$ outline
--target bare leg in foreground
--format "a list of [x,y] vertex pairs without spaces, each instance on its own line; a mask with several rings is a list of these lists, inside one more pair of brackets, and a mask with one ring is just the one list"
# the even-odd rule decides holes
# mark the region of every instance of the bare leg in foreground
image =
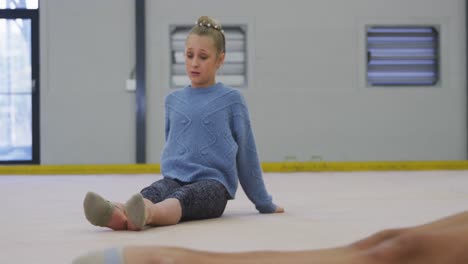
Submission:
[[[259,264],[268,263],[282,263],[353,264],[441,264],[468,264],[468,215],[468,211],[415,227],[381,231],[369,237],[346,246],[331,249],[298,251],[264,251],[233,253],[218,253],[192,250],[184,248],[143,246],[127,247],[121,250],[121,263],[132,264],[163,263],[191,263],[195,264],[202,263],[224,263],[229,264],[233,263],[244,264],[255,263]],[[98,263],[119,263],[117,262],[74,262],[87,264]]]

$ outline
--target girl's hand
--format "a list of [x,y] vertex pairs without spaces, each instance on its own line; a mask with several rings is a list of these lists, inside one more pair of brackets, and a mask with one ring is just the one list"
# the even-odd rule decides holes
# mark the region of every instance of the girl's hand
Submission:
[[278,205],[275,211],[275,213],[284,213],[284,208],[279,206]]

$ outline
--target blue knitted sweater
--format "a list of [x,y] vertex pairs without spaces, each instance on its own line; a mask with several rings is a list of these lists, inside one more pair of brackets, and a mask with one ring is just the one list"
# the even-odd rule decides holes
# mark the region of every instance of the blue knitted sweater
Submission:
[[166,143],[162,153],[161,170],[164,177],[176,179],[185,182],[193,182],[205,179],[217,180],[225,186],[231,198],[234,198],[239,182],[250,200],[255,204],[257,210],[262,213],[271,213],[276,210],[276,206],[273,202],[265,187],[259,162],[247,107],[244,99],[239,91],[225,86],[221,82],[206,88],[194,88],[190,86],[174,91],[165,98],[165,131]]

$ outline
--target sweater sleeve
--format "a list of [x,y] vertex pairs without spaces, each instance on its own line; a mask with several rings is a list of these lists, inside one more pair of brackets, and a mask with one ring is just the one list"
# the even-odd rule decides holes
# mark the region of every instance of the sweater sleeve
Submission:
[[265,186],[256,148],[253,132],[250,123],[249,113],[244,100],[241,95],[242,105],[233,113],[234,138],[238,145],[237,162],[237,166],[239,181],[244,191],[248,197],[255,205],[257,210],[261,213],[274,213],[277,207],[272,201],[272,197],[268,193]]

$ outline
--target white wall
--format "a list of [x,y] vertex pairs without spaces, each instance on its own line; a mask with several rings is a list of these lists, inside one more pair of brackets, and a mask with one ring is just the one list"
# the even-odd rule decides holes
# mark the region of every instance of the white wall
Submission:
[[134,16],[133,1],[125,0],[82,0],[78,1],[68,0],[47,0],[40,2],[41,74],[41,159],[43,164],[108,163],[126,163],[133,162],[135,154],[135,127],[134,123],[135,103],[134,94],[125,92],[125,83],[134,64]]
[[[326,160],[442,160],[467,159],[466,86],[465,1],[424,0],[396,1],[375,0],[257,1],[174,0],[170,1],[148,0],[147,5],[147,29],[148,163],[158,163],[164,142],[163,131],[163,99],[169,92],[169,24],[193,23],[199,15],[209,15],[220,19],[223,24],[240,23],[248,25],[249,50],[249,87],[242,89],[249,105],[260,156],[263,161],[280,161],[289,156],[301,160],[322,158]],[[42,64],[41,151],[43,163],[126,163],[134,161],[134,95],[124,92],[124,83],[134,62],[133,1],[128,0],[74,1],[47,0],[41,7]],[[415,87],[383,88],[367,87],[365,81],[365,27],[369,24],[427,24],[440,26],[441,62],[441,82],[435,87]]]

